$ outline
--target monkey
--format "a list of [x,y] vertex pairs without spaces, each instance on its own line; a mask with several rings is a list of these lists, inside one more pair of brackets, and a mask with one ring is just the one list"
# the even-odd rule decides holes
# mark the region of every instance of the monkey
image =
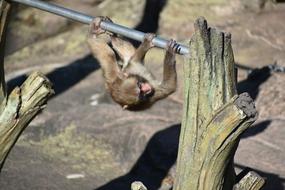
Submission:
[[[170,40],[167,46],[164,59],[163,72],[163,80],[160,82],[156,80],[152,73],[144,66],[144,59],[146,54],[154,45],[152,41],[156,34],[146,33],[142,42],[138,48],[136,48],[128,41],[123,39],[116,34],[114,34],[105,30],[100,27],[100,23],[103,21],[112,22],[110,18],[106,17],[95,17],[90,25],[88,37],[87,41],[93,55],[98,61],[103,72],[103,76],[105,79],[105,85],[113,100],[125,109],[136,111],[144,110],[152,106],[157,101],[164,98],[176,91],[177,79],[175,53],[178,47],[176,41]],[[99,38],[100,34],[106,34],[107,41]]]

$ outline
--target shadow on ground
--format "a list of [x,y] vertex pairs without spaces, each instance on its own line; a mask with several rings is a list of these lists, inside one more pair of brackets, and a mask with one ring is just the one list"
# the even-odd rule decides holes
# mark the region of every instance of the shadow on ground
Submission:
[[[141,181],[145,184],[147,188],[152,189],[158,189],[161,185],[162,181],[167,175],[171,167],[175,164],[177,156],[180,130],[181,124],[177,124],[155,133],[148,143],[144,151],[131,170],[126,174],[117,178],[98,188],[95,190],[102,190],[125,189],[130,189],[131,183],[135,181]],[[285,183],[284,179],[275,174],[271,173],[267,173],[263,171],[254,170],[263,177],[267,179],[266,185],[264,189],[269,190],[279,190],[283,189],[282,183]],[[250,129],[247,132],[242,138],[247,138],[255,135],[263,131],[268,127],[271,122],[269,121],[265,121],[255,125]],[[246,168],[237,164],[236,164],[236,167],[243,169]]]
[[270,120],[267,120],[263,121],[255,125],[254,125],[246,131],[245,131],[244,135],[243,133],[241,138],[247,138],[253,136],[254,136],[264,131],[265,131],[265,129],[269,126],[272,121]]
[[267,66],[261,68],[255,69],[248,75],[247,79],[244,80],[238,83],[237,90],[238,88],[238,93],[240,94],[244,92],[248,92],[254,101],[257,97],[259,93],[260,86],[264,83],[269,79],[271,75],[271,71],[269,67]]
[[[141,20],[137,26],[136,25],[135,30],[141,31],[147,33],[156,33],[159,27],[159,20],[160,14],[163,9],[166,5],[167,4],[167,0],[146,0],[143,16]],[[134,40],[130,40],[133,45],[137,47],[139,46],[140,42]]]
[[130,171],[125,175],[121,176],[98,188],[96,190],[130,189],[130,186],[133,181],[141,181],[145,184],[148,189],[158,189],[160,186],[162,181],[167,175],[169,170],[174,164],[176,160],[178,147],[180,128],[180,124],[176,124],[166,129],[160,131],[153,135],[153,136],[148,143],[145,149],[138,160]]
[[[73,86],[78,83],[85,78],[94,71],[99,70],[100,66],[96,60],[96,58],[95,60],[91,54],[90,54],[63,67],[58,68],[51,72],[46,75],[48,79],[52,82],[54,90],[55,90],[55,95],[53,96],[57,96],[59,95]],[[16,86],[20,86],[26,79],[28,75],[21,75],[14,78],[7,82],[8,92],[9,94]]]

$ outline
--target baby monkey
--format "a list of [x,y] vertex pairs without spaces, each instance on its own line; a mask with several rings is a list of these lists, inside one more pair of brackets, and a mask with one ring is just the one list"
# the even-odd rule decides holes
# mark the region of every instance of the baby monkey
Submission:
[[[176,69],[175,52],[178,47],[177,43],[172,39],[168,44],[166,50],[166,54],[164,58],[163,79],[161,82],[157,81],[149,70],[144,66],[144,58],[148,50],[154,46],[152,42],[155,35],[149,33],[144,36],[144,39],[140,46],[136,49],[131,43],[120,38],[115,34],[110,33],[104,30],[99,26],[102,21],[112,22],[108,17],[96,17],[90,25],[90,30],[88,39],[88,43],[94,56],[99,62],[101,66],[105,80],[106,87],[114,101],[121,105],[123,109],[134,110],[141,110],[149,108],[153,103],[168,96],[176,90],[176,81],[177,83]],[[105,40],[98,38],[98,36],[105,33],[109,39]]]

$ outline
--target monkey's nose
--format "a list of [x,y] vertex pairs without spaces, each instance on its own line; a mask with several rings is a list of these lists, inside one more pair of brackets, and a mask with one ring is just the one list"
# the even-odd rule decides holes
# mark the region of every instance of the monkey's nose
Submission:
[[140,89],[144,94],[148,94],[151,93],[152,89],[150,85],[147,83],[141,83],[140,85]]

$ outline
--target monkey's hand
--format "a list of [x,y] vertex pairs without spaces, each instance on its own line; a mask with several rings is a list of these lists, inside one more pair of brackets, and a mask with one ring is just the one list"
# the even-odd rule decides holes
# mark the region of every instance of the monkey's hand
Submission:
[[152,48],[153,46],[154,48],[154,45],[152,41],[156,36],[156,34],[152,33],[146,33],[144,36],[144,38],[142,44],[148,49]]
[[180,47],[175,40],[171,39],[168,43],[166,48],[167,52],[167,53],[172,54],[176,54],[174,53],[178,52]]
[[168,65],[172,65],[175,66],[175,57],[176,53],[178,50],[179,46],[176,42],[175,40],[171,39],[168,43],[166,49],[166,54],[164,63]]
[[176,62],[175,55],[176,49],[178,45],[177,45],[176,41],[175,41],[171,39],[167,45],[166,50],[166,52],[164,60],[163,79],[162,83],[161,84],[161,88],[164,89],[161,93],[164,94],[164,97],[172,93],[176,90],[177,77],[176,70]]
[[97,37],[97,36],[106,32],[106,30],[102,29],[100,25],[102,21],[111,22],[113,21],[108,17],[97,16],[99,17],[95,17],[90,24],[90,28],[89,33],[90,36]]

